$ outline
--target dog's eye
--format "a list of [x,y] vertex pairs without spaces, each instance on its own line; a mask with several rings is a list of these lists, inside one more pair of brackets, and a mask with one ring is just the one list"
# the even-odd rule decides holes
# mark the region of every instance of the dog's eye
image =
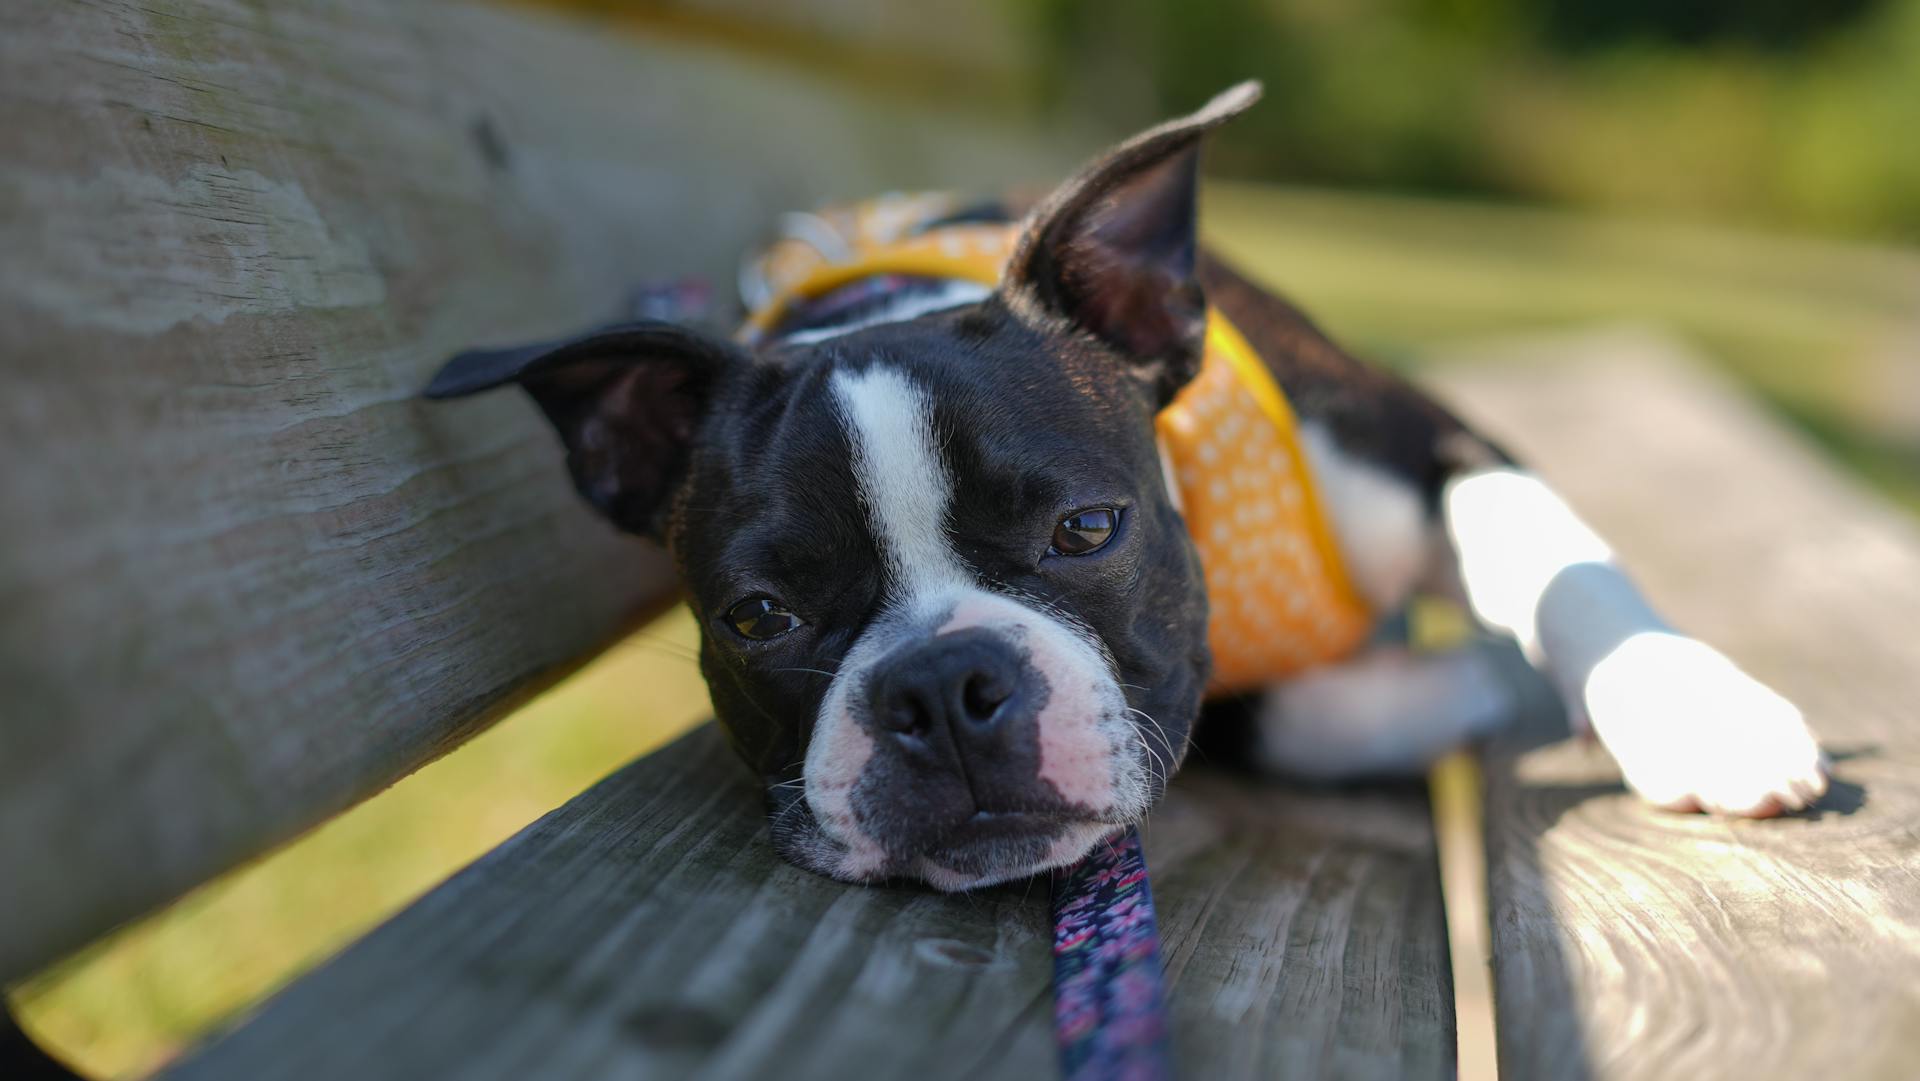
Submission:
[[1057,525],[1052,537],[1050,553],[1071,556],[1085,555],[1099,549],[1109,542],[1117,527],[1119,514],[1114,508],[1101,507],[1079,511],[1061,520]]
[[789,632],[803,625],[804,621],[774,598],[762,596],[739,601],[726,612],[726,621],[740,636],[754,640],[768,640]]

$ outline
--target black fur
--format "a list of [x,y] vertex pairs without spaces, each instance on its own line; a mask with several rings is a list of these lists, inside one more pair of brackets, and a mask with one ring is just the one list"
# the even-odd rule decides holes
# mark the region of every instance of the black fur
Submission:
[[[1115,378],[1115,359],[1074,337],[1051,340],[990,302],[897,324],[872,327],[810,347],[776,350],[750,372],[722,388],[692,454],[686,492],[724,494],[724,498],[686,498],[672,527],[676,551],[702,631],[702,668],[733,746],[769,785],[797,779],[810,724],[842,659],[887,600],[879,561],[849,465],[852,456],[827,383],[832,373],[883,362],[904,372],[927,392],[955,488],[945,527],[965,565],[1000,591],[1037,600],[1093,630],[1111,652],[1131,705],[1162,721],[1174,752],[1183,747],[1207,674],[1204,589],[1185,527],[1161,491],[1149,395],[1131,380]],[[1095,557],[1049,558],[1045,552],[1055,523],[1065,512],[1098,503],[1124,506],[1121,533]],[[778,596],[808,621],[805,628],[769,642],[743,640],[725,625],[725,612],[736,600],[759,592]],[[937,823],[972,811],[969,793],[922,779],[924,810]],[[988,812],[1062,810],[1031,794]]]
[[[1350,360],[1295,311],[1197,251],[1192,194],[1200,134],[1252,102],[1244,87],[1192,117],[1147,132],[1088,169],[1039,206],[1000,291],[980,303],[854,331],[810,345],[770,343],[751,355],[717,339],[658,322],[613,328],[571,342],[456,357],[428,391],[446,397],[515,380],[531,393],[566,441],[577,486],[620,526],[664,539],[674,554],[702,634],[701,667],[731,745],[766,783],[775,844],[799,863],[831,871],[797,782],[822,702],[848,653],[893,598],[853,471],[854,454],[830,384],[835,374],[883,364],[902,373],[929,401],[940,455],[953,487],[943,531],[974,582],[1088,632],[1105,650],[1152,754],[1155,798],[1186,750],[1209,672],[1206,589],[1191,540],[1162,483],[1153,417],[1196,370],[1206,309],[1203,284],[1272,368],[1303,420],[1325,422],[1342,445],[1436,496],[1451,469],[1496,452],[1403,382]],[[852,798],[860,820],[899,868],[924,855],[963,874],[991,874],[991,858],[1028,864],[1047,848],[1049,822],[1079,813],[1040,777],[1033,718],[1049,689],[1030,670],[994,753],[892,739],[866,719],[876,750]],[[1078,558],[1048,552],[1061,516],[1095,505],[1122,508],[1119,530],[1105,548]],[[737,601],[772,595],[806,621],[798,630],[761,642],[736,634],[726,614]],[[1013,834],[983,848],[955,844],[984,820]]]
[[683,476],[687,452],[714,387],[730,371],[748,366],[750,360],[731,344],[666,321],[642,321],[607,327],[576,338],[513,348],[469,351],[447,361],[422,394],[429,399],[454,398],[513,382],[522,386],[542,409],[566,445],[570,473],[579,492],[613,522],[625,530],[659,537],[668,499]]

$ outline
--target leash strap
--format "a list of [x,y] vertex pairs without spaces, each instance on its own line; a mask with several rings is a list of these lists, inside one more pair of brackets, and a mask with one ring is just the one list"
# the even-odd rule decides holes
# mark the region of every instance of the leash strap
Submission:
[[1120,836],[1099,846],[1080,863],[1053,875],[1055,1031],[1063,1077],[1068,1081],[1167,1081],[1172,1075],[1158,934],[1149,881],[1137,829],[1130,827]]

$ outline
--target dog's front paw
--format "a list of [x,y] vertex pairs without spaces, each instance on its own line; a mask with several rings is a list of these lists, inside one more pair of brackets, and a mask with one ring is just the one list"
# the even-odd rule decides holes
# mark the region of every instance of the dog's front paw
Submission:
[[1676,634],[1649,632],[1630,637],[1592,669],[1583,692],[1594,730],[1618,761],[1628,784],[1651,803],[1667,809],[1768,817],[1810,806],[1826,792],[1828,763],[1794,704],[1743,672],[1727,657],[1703,643]]

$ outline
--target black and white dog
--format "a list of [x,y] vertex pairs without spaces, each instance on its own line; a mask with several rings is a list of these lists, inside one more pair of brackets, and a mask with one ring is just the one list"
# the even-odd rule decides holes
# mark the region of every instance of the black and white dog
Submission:
[[[1665,807],[1763,817],[1806,806],[1826,790],[1826,762],[1796,708],[1708,646],[1669,629],[1618,568],[1608,547],[1552,490],[1405,382],[1349,358],[1299,313],[1197,248],[1194,197],[1201,135],[1251,104],[1258,88],[1244,86],[1115,148],[1030,210],[998,288],[850,308],[844,318],[747,347],[666,322],[628,324],[552,345],[462,355],[440,372],[428,394],[447,398],[514,381],[530,393],[563,438],[576,487],[618,527],[661,540],[672,551],[702,632],[701,666],[729,741],[765,782],[774,845],[794,863],[848,881],[904,877],[959,891],[1066,864],[1155,805],[1201,718],[1210,665],[1206,582],[1155,445],[1155,416],[1196,373],[1209,304],[1236,325],[1292,403],[1306,457],[1348,575],[1373,612],[1396,612],[1419,590],[1455,595],[1487,626],[1513,635],[1649,801]],[[1416,654],[1382,648],[1317,668],[1252,696],[1257,763],[1276,772],[1326,778],[1411,772],[1502,721],[1507,695],[1472,652]]]

